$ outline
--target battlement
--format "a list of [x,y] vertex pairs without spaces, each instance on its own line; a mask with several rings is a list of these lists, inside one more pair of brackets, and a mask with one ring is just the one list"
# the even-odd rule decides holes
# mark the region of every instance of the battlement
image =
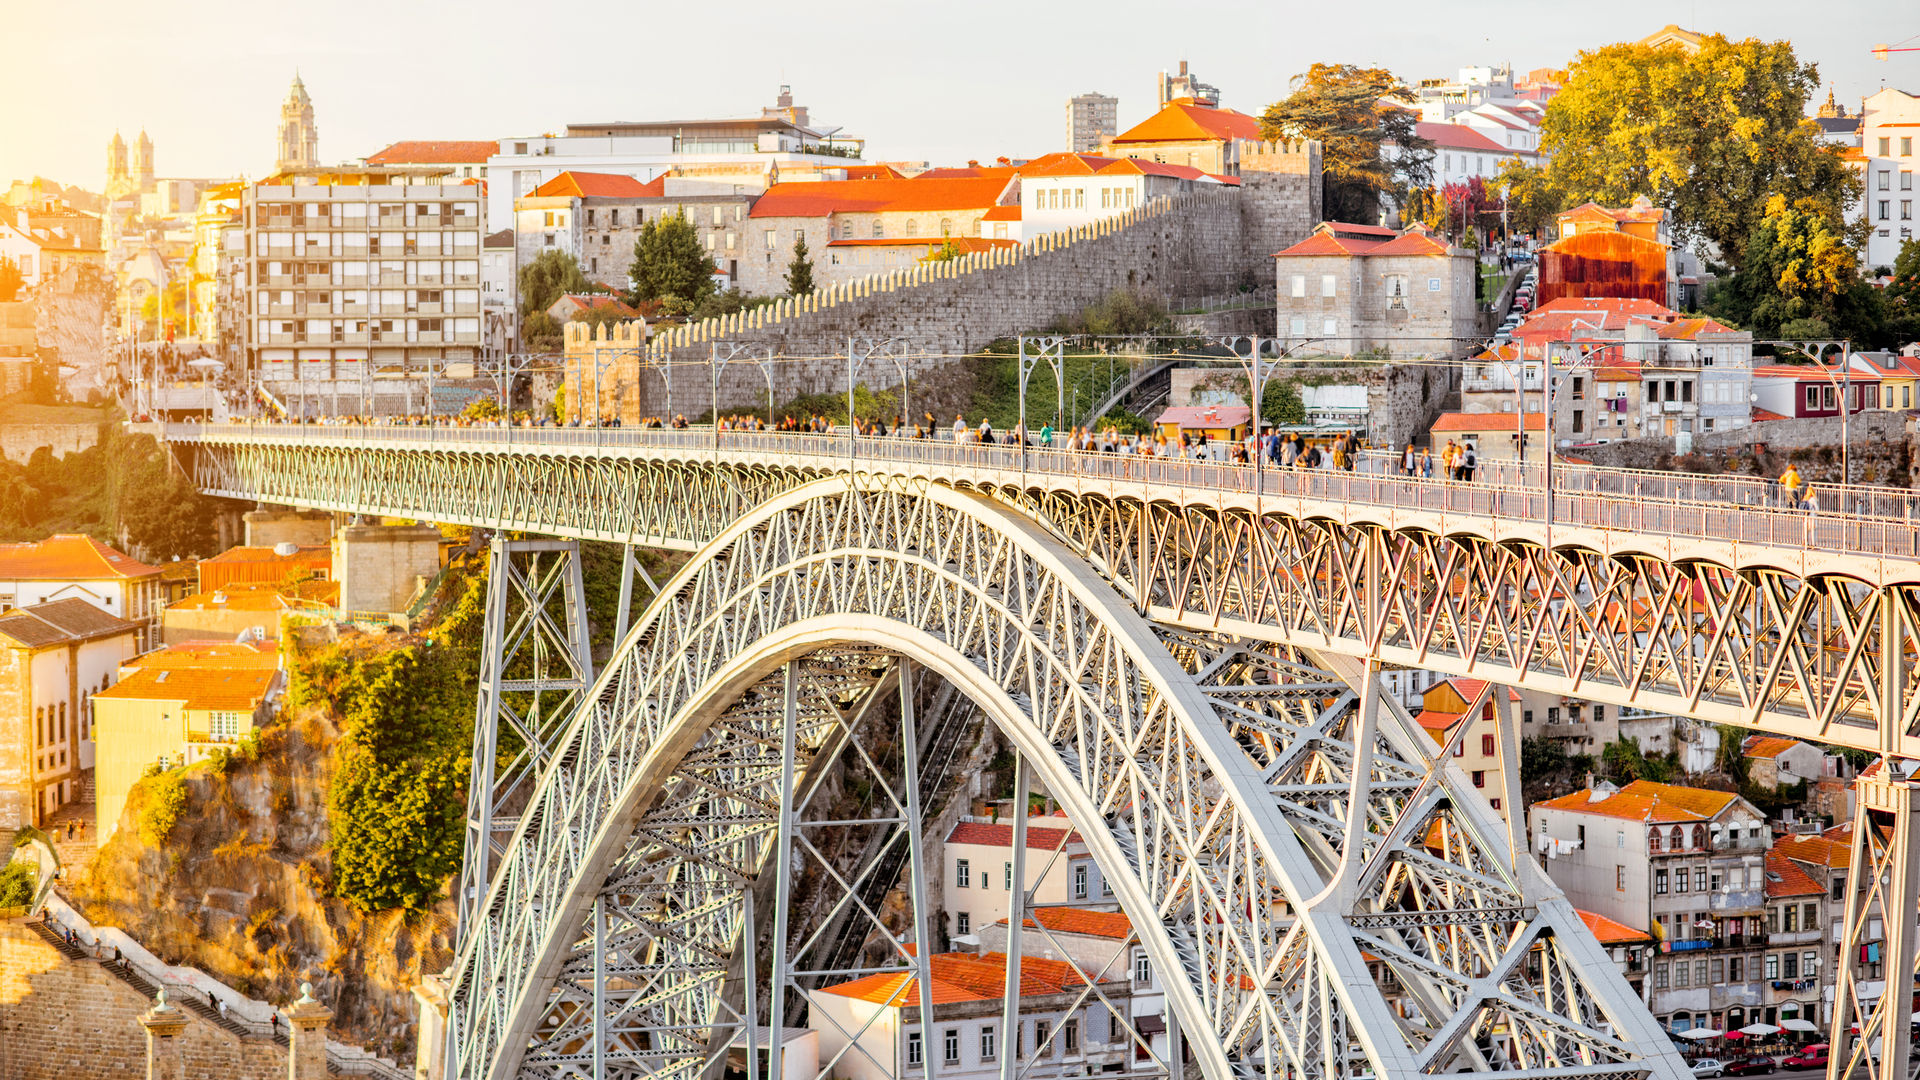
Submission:
[[612,344],[630,348],[634,348],[644,344],[648,335],[648,324],[645,319],[635,319],[613,324],[602,324],[595,326],[577,322],[569,322],[563,326],[565,348],[569,350],[580,349],[596,343]]
[[1237,147],[1240,171],[1244,182],[1251,173],[1273,173],[1295,175],[1318,175],[1322,159],[1322,143],[1318,140],[1299,139],[1266,141],[1238,140]]

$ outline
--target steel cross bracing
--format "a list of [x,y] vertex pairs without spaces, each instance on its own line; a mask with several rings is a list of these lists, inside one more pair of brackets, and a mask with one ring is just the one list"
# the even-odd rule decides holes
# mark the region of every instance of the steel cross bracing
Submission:
[[1846,904],[1841,922],[1828,1073],[1830,1080],[1846,1080],[1859,1072],[1868,1080],[1908,1080],[1920,1073],[1920,1063],[1912,1059],[1916,969],[1920,967],[1920,836],[1915,835],[1920,806],[1910,771],[1914,763],[1882,761],[1876,773],[1863,776],[1854,784],[1854,806]]
[[[1166,973],[1169,1007],[1207,1077],[1335,1078],[1497,1068],[1538,1076],[1680,1077],[1673,1050],[1562,897],[1529,861],[1446,755],[1362,673],[1362,696],[1275,646],[1188,629],[1151,627],[1082,560],[1005,504],[937,485],[837,479],[785,493],[730,527],[668,585],[610,663],[559,744],[456,965],[452,993],[453,1066],[460,1077],[583,1074],[597,1052],[608,1075],[698,1077],[731,1042],[754,979],[730,995],[727,973],[744,970],[746,896],[792,865],[767,856],[783,817],[847,721],[827,704],[879,684],[893,655],[946,679],[979,704],[1080,829],[1157,970]],[[775,695],[768,683],[797,659],[840,692]],[[1371,952],[1416,1002],[1406,1017],[1390,1007],[1365,955]]]
[[[1050,471],[1049,455],[929,442],[878,441],[857,447],[840,437],[734,436],[717,452],[707,432],[482,431],[403,429],[362,435],[294,430],[180,428],[169,435],[195,447],[194,472],[202,489],[235,497],[695,550],[753,507],[820,476],[856,473],[913,477],[994,494],[1046,524],[1156,621],[1259,639],[1765,730],[1838,745],[1920,758],[1920,558],[1827,551],[1690,534],[1677,507],[1643,530],[1557,525],[1547,548],[1542,499],[1522,497],[1511,509],[1469,486],[1430,489],[1445,497],[1439,511],[1321,495],[1342,478],[1312,476],[1313,493],[1283,497],[1233,489],[1248,470],[1166,467],[1108,460],[1074,466],[1110,468],[1112,476]],[[618,447],[591,442],[613,433],[638,440]],[[1760,520],[1762,538],[1778,533],[1779,521]]]

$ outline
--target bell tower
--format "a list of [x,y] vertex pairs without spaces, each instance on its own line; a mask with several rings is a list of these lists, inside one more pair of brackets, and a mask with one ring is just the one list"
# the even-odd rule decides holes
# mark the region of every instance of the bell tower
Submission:
[[297,73],[287,98],[282,107],[277,157],[277,168],[282,171],[317,167],[319,163],[317,144],[317,130],[312,103],[302,80]]

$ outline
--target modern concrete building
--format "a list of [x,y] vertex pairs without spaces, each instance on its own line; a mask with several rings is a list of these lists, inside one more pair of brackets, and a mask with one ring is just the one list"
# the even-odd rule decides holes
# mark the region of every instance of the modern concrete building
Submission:
[[[250,365],[281,400],[297,400],[309,414],[361,409],[387,398],[384,413],[422,411],[427,373],[469,374],[481,348],[480,261],[482,190],[476,181],[455,181],[444,165],[299,170],[281,173],[245,191],[242,207],[247,253],[246,354]],[[422,381],[419,391],[388,381],[398,378]],[[394,397],[413,401],[413,409],[392,402]]]
[[1920,96],[1889,86],[1867,98],[1860,118],[1858,156],[1851,159],[1861,172],[1863,191],[1858,213],[1866,219],[1869,231],[1863,255],[1865,265],[1873,274],[1892,267],[1904,241],[1914,236],[1914,173],[1920,170],[1920,155],[1916,155],[1916,144],[1920,142]]
[[1075,153],[1091,153],[1099,151],[1102,139],[1117,135],[1117,98],[1089,91],[1071,98],[1067,102],[1067,151]]
[[121,663],[134,655],[140,628],[76,598],[24,606],[0,615],[0,830],[42,825],[50,814],[79,798],[83,771],[94,768],[96,744],[88,707],[91,694],[108,686]]

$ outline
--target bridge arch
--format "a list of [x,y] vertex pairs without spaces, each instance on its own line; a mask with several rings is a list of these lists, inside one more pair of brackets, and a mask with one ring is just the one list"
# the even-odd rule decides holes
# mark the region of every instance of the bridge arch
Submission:
[[[1099,574],[1004,504],[937,485],[831,478],[777,496],[725,530],[666,587],[600,678],[535,793],[457,965],[452,992],[458,1074],[508,1076],[535,1063],[527,1052],[564,1059],[576,1052],[580,1001],[563,984],[584,962],[582,944],[610,914],[624,929],[634,976],[654,979],[649,1031],[695,1030],[716,1024],[726,972],[742,937],[738,890],[765,867],[783,784],[774,754],[784,718],[758,690],[784,664],[820,651],[861,650],[904,659],[936,672],[979,704],[1067,808],[1168,985],[1168,1002],[1185,1031],[1210,1034],[1190,1044],[1208,1077],[1225,1080],[1257,1054],[1302,1076],[1318,1074],[1325,1059],[1317,1040],[1301,1040],[1268,987],[1283,978],[1325,986],[1376,1069],[1410,1072],[1414,1062],[1357,948],[1345,933],[1311,933],[1306,924],[1339,919],[1310,907],[1324,881],[1203,689]],[[677,1059],[653,1035],[640,1040],[656,1074],[699,1075],[698,1038],[679,1038]],[[796,770],[831,743],[831,718],[796,723]],[[661,986],[659,973],[671,968],[685,985]],[[1299,913],[1287,920],[1277,896]]]

